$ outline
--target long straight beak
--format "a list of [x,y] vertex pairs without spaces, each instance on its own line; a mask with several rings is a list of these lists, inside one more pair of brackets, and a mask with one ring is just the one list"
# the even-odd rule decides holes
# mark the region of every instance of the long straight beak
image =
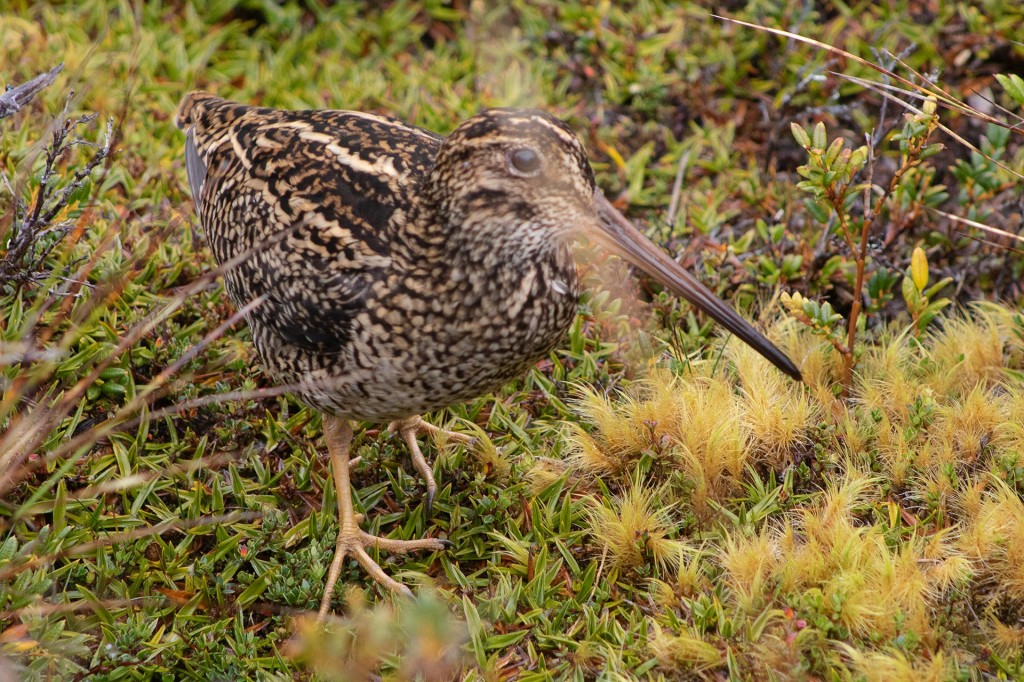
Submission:
[[594,192],[594,202],[601,228],[593,235],[632,265],[640,269],[671,291],[687,300],[756,350],[783,372],[797,381],[801,381],[801,373],[789,357],[747,322],[728,305],[642,234],[618,211],[608,202],[599,189]]

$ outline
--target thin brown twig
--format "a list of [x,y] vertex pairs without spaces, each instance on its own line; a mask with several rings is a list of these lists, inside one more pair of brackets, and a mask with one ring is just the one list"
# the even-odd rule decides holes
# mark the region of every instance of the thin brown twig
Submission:
[[45,603],[38,603],[15,609],[0,611],[0,621],[4,620],[19,621],[25,618],[42,617],[55,614],[73,613],[86,610],[93,610],[98,607],[109,608],[127,607],[132,600],[122,599],[114,599],[95,602],[80,600],[72,602],[51,604]]

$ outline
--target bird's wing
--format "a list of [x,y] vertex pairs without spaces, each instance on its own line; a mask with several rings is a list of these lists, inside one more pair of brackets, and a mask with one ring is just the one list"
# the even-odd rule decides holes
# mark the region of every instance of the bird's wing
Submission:
[[289,343],[319,353],[337,352],[347,342],[353,319],[363,311],[370,288],[393,267],[390,248],[418,188],[433,163],[440,137],[385,117],[342,111],[290,112],[244,106],[196,92],[185,99],[176,121],[186,132],[186,168],[199,215],[215,257],[223,265],[232,261],[224,278],[238,306],[263,295],[267,301],[251,314]]

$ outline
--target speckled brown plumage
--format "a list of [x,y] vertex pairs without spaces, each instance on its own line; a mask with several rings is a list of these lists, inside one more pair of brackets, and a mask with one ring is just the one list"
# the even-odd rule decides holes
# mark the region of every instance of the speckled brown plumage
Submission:
[[[206,176],[193,189],[214,256],[221,263],[254,246],[264,245],[226,274],[226,287],[237,305],[265,295],[268,300],[248,316],[253,340],[269,373],[292,387],[305,402],[337,416],[368,421],[388,421],[418,415],[493,391],[521,374],[558,344],[575,314],[578,286],[569,245],[531,227],[530,221],[545,212],[572,226],[580,195],[588,201],[595,188],[589,166],[576,138],[559,122],[538,112],[490,111],[457,128],[444,152],[438,136],[391,119],[351,112],[291,112],[245,107],[206,95],[196,95],[185,103],[178,121],[188,127]],[[501,153],[494,154],[491,178],[465,160],[487,146],[499,148],[516,143],[572,150],[557,178],[509,178]],[[492,227],[518,221],[523,228],[509,231]],[[530,198],[530,189],[543,190],[543,196]]]
[[358,529],[350,495],[348,473],[349,419],[388,422],[403,435],[431,496],[436,487],[415,435],[437,431],[418,416],[492,391],[525,372],[560,342],[574,318],[579,290],[571,246],[574,237],[586,233],[700,307],[796,379],[800,374],[786,356],[633,228],[600,194],[581,143],[566,125],[541,111],[495,109],[468,119],[446,138],[387,117],[344,111],[284,111],[244,106],[203,93],[192,93],[183,101],[176,123],[187,132],[186,163],[194,200],[217,262],[228,265],[224,286],[238,306],[259,301],[247,316],[255,345],[269,374],[322,412],[338,494],[340,531],[320,615],[325,616],[343,557],[352,555],[378,582],[404,592],[364,551],[369,545],[390,551],[442,548],[440,540],[401,541],[371,537]]

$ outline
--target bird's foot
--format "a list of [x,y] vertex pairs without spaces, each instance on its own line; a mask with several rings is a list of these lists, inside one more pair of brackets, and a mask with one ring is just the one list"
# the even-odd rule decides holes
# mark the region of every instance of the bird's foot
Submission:
[[450,439],[468,445],[472,445],[476,439],[468,435],[440,428],[432,425],[425,421],[419,416],[391,422],[388,427],[388,431],[399,433],[407,445],[415,468],[424,479],[427,487],[426,514],[430,515],[437,490],[437,485],[431,469],[418,444],[417,437],[421,435],[429,435],[437,439]]
[[322,623],[330,611],[330,605],[342,565],[346,557],[354,558],[373,579],[384,587],[404,596],[413,596],[410,589],[387,574],[366,550],[370,548],[396,553],[405,553],[423,550],[438,551],[443,550],[451,545],[450,541],[434,538],[427,538],[415,540],[402,540],[378,537],[362,531],[357,524],[362,515],[356,515],[350,520],[343,520],[336,542],[336,550],[329,572],[326,586],[317,620]]
[[386,574],[376,561],[368,553],[366,548],[376,548],[387,552],[402,553],[423,550],[443,550],[452,544],[446,540],[431,538],[415,540],[401,540],[377,537],[361,530],[358,525],[363,517],[354,510],[350,482],[349,467],[354,460],[349,459],[352,436],[351,424],[345,419],[324,414],[324,433],[331,459],[331,465],[338,505],[339,532],[337,537],[335,554],[330,567],[317,621],[322,623],[330,610],[330,605],[340,573],[342,564],[346,557],[352,557],[380,584],[396,592],[410,596],[412,591]]

